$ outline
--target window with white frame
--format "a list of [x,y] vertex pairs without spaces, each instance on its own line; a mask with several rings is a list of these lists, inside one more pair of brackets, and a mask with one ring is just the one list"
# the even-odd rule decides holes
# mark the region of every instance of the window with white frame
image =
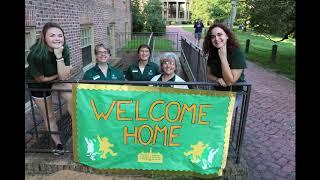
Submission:
[[81,45],[82,55],[83,67],[84,67],[88,65],[93,62],[93,35],[92,26],[90,25],[81,25],[81,30],[80,28],[81,36]]
[[29,67],[28,66],[27,59],[27,57],[30,51],[31,46],[35,43],[36,39],[36,32],[35,27],[25,27],[25,68]]
[[[28,66],[27,57],[30,51],[31,46],[36,42],[36,31],[35,27],[25,27],[25,77],[27,77],[27,68]],[[30,105],[28,91],[25,91],[25,108],[26,110],[30,109]],[[25,88],[27,88],[26,84],[25,83]]]

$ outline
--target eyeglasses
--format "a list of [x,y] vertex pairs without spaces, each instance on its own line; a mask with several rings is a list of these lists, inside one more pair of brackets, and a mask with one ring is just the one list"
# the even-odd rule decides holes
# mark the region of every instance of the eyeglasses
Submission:
[[103,54],[107,55],[111,55],[107,52],[109,51],[98,51],[97,54],[99,55],[103,55]]
[[147,50],[140,50],[139,53],[144,53],[142,52],[146,53],[149,53],[151,51]]
[[175,65],[175,63],[170,61],[165,61],[164,63],[163,61],[163,66],[164,64],[169,65]]

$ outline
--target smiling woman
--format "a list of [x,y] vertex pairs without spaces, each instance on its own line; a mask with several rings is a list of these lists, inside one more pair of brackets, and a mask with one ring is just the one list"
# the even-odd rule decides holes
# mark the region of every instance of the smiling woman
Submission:
[[97,44],[95,47],[96,62],[97,62],[95,66],[85,72],[84,77],[83,75],[83,80],[124,80],[124,76],[122,70],[115,68],[110,65],[109,64],[109,60],[111,55],[110,53],[110,49],[108,48],[103,44]]
[[[50,90],[51,88],[58,89],[71,89],[71,84],[67,83],[54,83],[56,84],[49,83],[55,80],[65,80],[69,79],[70,75],[70,62],[69,49],[66,43],[63,29],[57,23],[49,22],[44,25],[42,30],[40,39],[30,48],[30,52],[27,58],[27,61],[29,65],[27,71],[27,79],[36,81],[36,83],[29,83],[27,88],[33,88]],[[48,130],[55,131],[59,131],[55,120],[53,114],[52,100],[51,91],[41,91],[31,90],[31,95],[33,99],[40,111],[42,117],[43,117],[45,125]],[[63,147],[59,135],[55,134],[50,135],[56,145],[54,152],[57,155],[63,154]],[[61,95],[66,101],[69,114],[71,115],[71,92],[62,92]]]
[[[150,80],[152,81],[175,82],[185,82],[182,78],[175,74],[177,71],[177,59],[176,54],[169,52],[171,53],[166,53],[161,56],[160,59],[160,63],[161,69],[163,72],[164,73],[155,76]],[[164,87],[169,87],[185,89],[189,89],[187,85],[158,85]]]
[[138,47],[138,52],[137,50],[139,60],[136,62],[130,65],[127,71],[126,75],[126,79],[132,81],[150,81],[151,78],[156,75],[159,74],[159,69],[158,65],[154,63],[149,61],[151,51],[150,47],[146,44],[143,44]]

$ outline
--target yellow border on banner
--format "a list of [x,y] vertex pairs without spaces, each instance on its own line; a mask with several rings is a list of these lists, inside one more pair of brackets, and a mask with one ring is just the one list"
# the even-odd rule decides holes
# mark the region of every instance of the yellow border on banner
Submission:
[[200,95],[217,96],[230,96],[235,93],[234,92],[228,91],[217,91],[201,90],[185,89],[181,89],[169,87],[163,87],[143,86],[123,85],[116,85],[96,84],[82,84],[82,83],[78,85],[78,89],[97,90],[105,90],[124,91],[135,91],[154,92],[165,92],[169,93],[186,94]]
[[78,137],[77,130],[77,122],[76,105],[76,101],[77,97],[76,96],[77,92],[77,88],[78,84],[74,83],[72,83],[72,127],[73,145],[73,157],[74,161],[79,162],[78,155],[78,151],[77,147],[78,143],[77,141]]
[[225,141],[224,139],[225,145],[224,143],[223,157],[221,167],[218,172],[218,176],[222,176],[223,170],[225,168],[227,160],[228,153],[229,147],[229,140],[230,136],[231,124],[234,108],[236,92],[231,92],[234,93],[230,95],[230,101],[228,109],[226,125],[225,134]]

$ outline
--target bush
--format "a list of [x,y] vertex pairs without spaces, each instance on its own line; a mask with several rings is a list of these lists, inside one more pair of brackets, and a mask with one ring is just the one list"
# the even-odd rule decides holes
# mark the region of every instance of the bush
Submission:
[[192,24],[192,22],[190,21],[182,21],[181,24]]

